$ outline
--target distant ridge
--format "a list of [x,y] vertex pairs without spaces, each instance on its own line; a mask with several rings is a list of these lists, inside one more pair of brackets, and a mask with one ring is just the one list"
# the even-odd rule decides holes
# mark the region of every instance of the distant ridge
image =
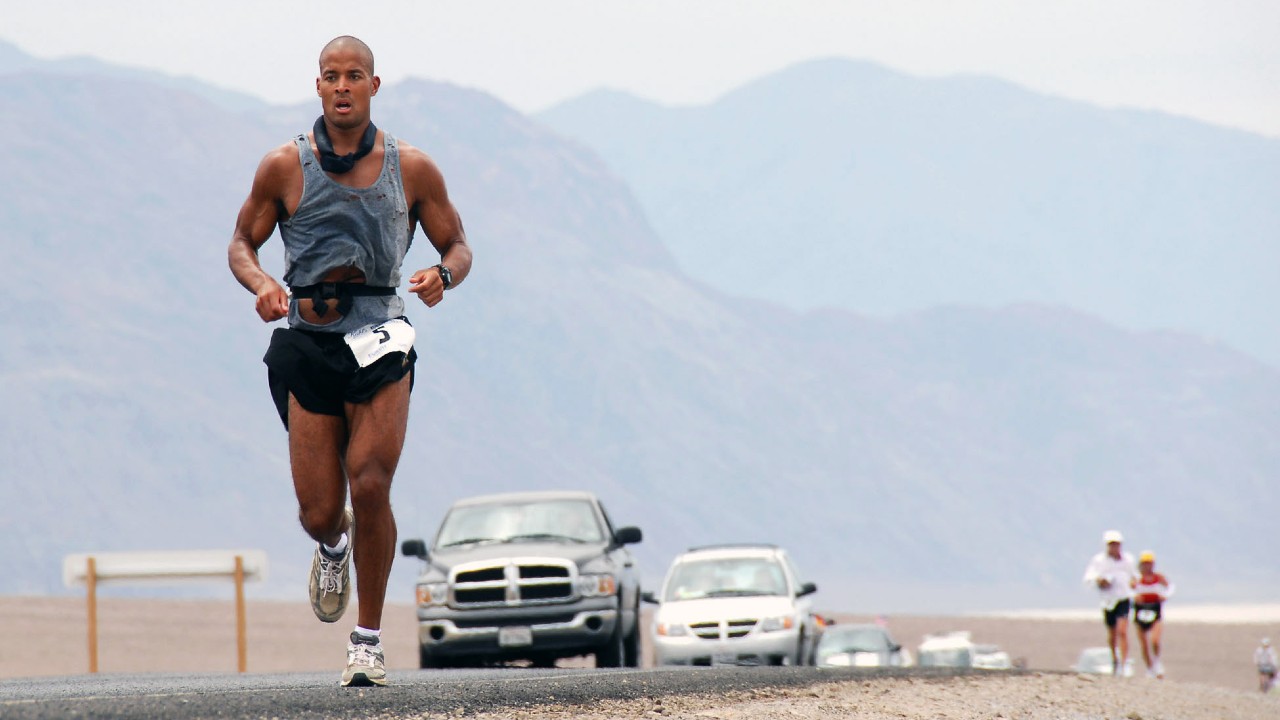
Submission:
[[792,66],[744,85],[703,106],[668,108],[614,92],[593,92],[536,115],[563,135],[591,147],[632,187],[657,232],[686,273],[731,295],[755,297],[802,310],[833,306],[885,318],[949,303],[994,308],[1023,301],[1075,308],[1129,328],[1178,330],[1225,342],[1280,368],[1280,278],[1280,140],[1151,111],[1102,108],[1036,93],[999,79],[971,75],[921,79],[866,62],[824,58]]
[[225,109],[235,112],[261,111],[268,105],[252,95],[220,88],[188,76],[177,76],[146,69],[134,68],[108,63],[89,57],[77,56],[48,61],[36,59],[24,53],[15,45],[0,39],[0,76],[28,70],[44,73],[68,76],[96,75],[114,78],[143,81],[171,89],[195,94]]

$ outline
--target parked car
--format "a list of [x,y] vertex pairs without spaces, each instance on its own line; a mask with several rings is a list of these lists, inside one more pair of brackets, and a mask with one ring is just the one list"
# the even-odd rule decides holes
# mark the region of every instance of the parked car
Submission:
[[787,552],[774,545],[755,545],[722,545],[690,549],[676,558],[667,572],[660,595],[646,594],[644,600],[657,604],[651,635],[657,665],[811,665],[819,628],[810,597],[818,590],[812,582],[803,582]]
[[857,624],[853,625],[833,625],[825,628],[816,648],[815,664],[822,667],[903,667],[912,665],[911,654],[894,640],[885,627],[873,624]]
[[536,666],[550,667],[560,658],[594,654],[597,667],[639,666],[639,575],[627,546],[642,541],[642,532],[637,527],[615,527],[598,498],[589,492],[559,491],[480,496],[460,500],[449,509],[429,549],[420,538],[403,542],[402,553],[424,561],[416,589],[421,668],[528,660]]
[[[1082,673],[1091,674],[1112,675],[1114,667],[1111,650],[1107,647],[1101,646],[1083,648],[1072,670]],[[1134,671],[1133,658],[1127,658],[1123,671],[1123,677],[1133,677]]]
[[974,663],[975,646],[968,631],[956,631],[926,636],[918,647],[916,655],[918,665],[922,667],[973,667]]
[[1013,669],[1013,660],[1007,652],[992,644],[976,644],[973,649],[972,666],[976,668],[989,669]]

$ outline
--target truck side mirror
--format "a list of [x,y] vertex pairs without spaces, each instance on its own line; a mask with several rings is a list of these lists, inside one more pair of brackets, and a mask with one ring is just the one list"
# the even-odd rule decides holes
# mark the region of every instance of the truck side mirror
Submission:
[[401,555],[408,557],[416,557],[424,561],[428,558],[427,550],[424,542],[420,539],[410,539],[402,542],[401,547]]
[[815,583],[807,582],[802,584],[799,590],[796,594],[796,597],[801,597],[812,594],[817,592],[817,587]]
[[639,527],[627,526],[616,529],[614,536],[617,545],[624,545],[638,543],[642,541],[642,532]]
[[655,604],[659,604],[659,600],[658,600],[652,591],[646,591],[641,594],[641,600],[646,603]]

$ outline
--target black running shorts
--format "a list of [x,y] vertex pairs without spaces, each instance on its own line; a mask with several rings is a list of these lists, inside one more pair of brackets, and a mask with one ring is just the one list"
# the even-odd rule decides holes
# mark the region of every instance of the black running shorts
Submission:
[[1135,622],[1143,631],[1148,630],[1161,620],[1162,614],[1162,603],[1157,602],[1155,603],[1134,603],[1134,616]]
[[1131,609],[1131,602],[1128,598],[1118,602],[1111,610],[1103,609],[1104,619],[1107,627],[1114,628],[1120,618],[1127,618]]
[[303,408],[313,413],[343,417],[346,403],[368,402],[382,386],[399,381],[408,373],[412,390],[416,351],[390,353],[364,368],[360,367],[341,333],[328,333],[289,328],[278,328],[273,332],[269,347],[263,359],[268,368],[268,381],[272,397],[284,426],[288,429],[288,398],[291,393]]

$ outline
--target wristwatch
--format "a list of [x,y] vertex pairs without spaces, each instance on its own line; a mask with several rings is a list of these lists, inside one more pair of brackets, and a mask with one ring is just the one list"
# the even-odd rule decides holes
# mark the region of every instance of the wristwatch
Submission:
[[434,266],[437,270],[442,281],[444,289],[447,290],[452,287],[453,281],[452,274],[449,268],[442,263]]

